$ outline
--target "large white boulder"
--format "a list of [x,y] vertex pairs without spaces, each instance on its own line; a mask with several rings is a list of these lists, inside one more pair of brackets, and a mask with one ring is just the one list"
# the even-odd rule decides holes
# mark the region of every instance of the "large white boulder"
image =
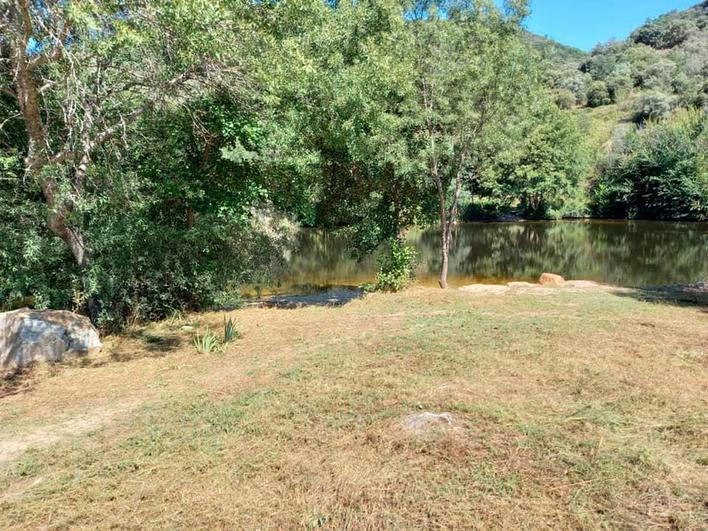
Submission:
[[0,314],[0,369],[24,367],[36,361],[60,361],[70,358],[98,352],[102,346],[98,332],[87,318],[68,311],[59,311],[51,310],[39,311],[26,308]]

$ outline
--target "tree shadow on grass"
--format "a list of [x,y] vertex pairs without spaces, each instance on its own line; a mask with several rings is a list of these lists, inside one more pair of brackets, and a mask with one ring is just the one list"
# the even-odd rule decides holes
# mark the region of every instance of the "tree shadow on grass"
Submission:
[[332,288],[311,293],[301,294],[288,294],[272,296],[254,301],[250,306],[257,306],[269,308],[290,309],[296,309],[306,307],[318,306],[323,307],[334,307],[343,306],[351,302],[364,296],[365,291],[357,287],[346,287]]
[[631,290],[618,292],[617,295],[623,297],[628,297],[647,302],[685,307],[692,307],[696,308],[708,314],[708,282],[701,282],[694,284],[636,288]]
[[118,343],[111,346],[107,351],[108,356],[103,356],[97,359],[89,357],[78,359],[78,366],[89,368],[98,368],[114,362],[122,363],[140,359],[153,358],[162,358],[179,349],[184,344],[184,339],[175,333],[158,334],[150,333],[144,330],[135,330],[124,335]]
[[16,395],[30,391],[34,380],[34,365],[27,367],[10,369],[0,373],[0,399],[10,396]]

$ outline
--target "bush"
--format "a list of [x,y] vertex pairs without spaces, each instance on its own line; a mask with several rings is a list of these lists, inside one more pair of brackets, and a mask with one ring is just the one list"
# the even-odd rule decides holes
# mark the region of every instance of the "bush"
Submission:
[[402,237],[391,241],[388,253],[379,258],[379,267],[376,279],[376,284],[375,289],[379,291],[387,291],[396,292],[405,288],[414,276],[418,261],[418,256],[415,248],[406,244]]
[[650,119],[662,119],[669,115],[672,109],[673,103],[673,99],[667,95],[657,91],[651,91],[643,94],[638,98],[635,104],[635,111],[634,118],[635,122],[640,123]]
[[570,110],[575,106],[576,102],[576,97],[572,91],[565,89],[561,89],[556,91],[555,96],[555,101],[559,108],[566,110]]
[[485,221],[496,220],[506,216],[511,216],[515,215],[515,211],[508,200],[501,198],[491,197],[486,195],[472,197],[468,202],[464,203],[461,209],[461,218],[463,222]]
[[587,102],[587,88],[592,79],[589,75],[576,70],[564,70],[555,74],[556,78],[554,82],[555,89],[559,91],[570,91],[574,96],[574,103],[580,105],[585,105]]
[[610,96],[608,88],[605,82],[601,81],[594,81],[591,85],[588,91],[588,105],[591,107],[598,107],[611,104],[612,100]]
[[629,64],[621,63],[617,65],[615,69],[606,81],[609,94],[612,101],[616,103],[622,99],[629,91],[633,87],[632,70]]
[[663,89],[670,89],[672,82],[675,79],[677,66],[674,62],[668,59],[662,59],[647,66],[645,70],[640,74],[642,87],[646,89],[658,90]]
[[593,186],[592,195],[594,213],[602,217],[679,220],[708,220],[708,147],[707,118],[702,110],[683,110],[670,119],[660,122],[648,122],[643,129],[633,130],[627,136],[620,152],[612,154],[600,177]]
[[46,228],[46,207],[32,182],[0,180],[0,224],[3,228],[0,240],[0,308],[31,306],[35,308],[57,308],[84,311],[89,295],[98,306],[97,325],[106,330],[117,330],[128,320],[159,320],[176,310],[199,309],[213,305],[226,287],[257,280],[272,273],[280,264],[283,249],[289,241],[283,229],[263,227],[264,221],[249,213],[244,219],[234,213],[197,215],[192,227],[177,222],[170,204],[157,204],[146,196],[132,197],[129,205],[98,202],[87,209],[85,235],[91,246],[91,260],[88,267],[82,271],[76,266],[64,244]]
[[676,47],[684,42],[689,36],[694,27],[689,21],[683,20],[675,20],[665,23],[660,23],[652,22],[645,25],[633,32],[630,38],[636,43],[640,44],[644,44],[656,49],[664,49]]

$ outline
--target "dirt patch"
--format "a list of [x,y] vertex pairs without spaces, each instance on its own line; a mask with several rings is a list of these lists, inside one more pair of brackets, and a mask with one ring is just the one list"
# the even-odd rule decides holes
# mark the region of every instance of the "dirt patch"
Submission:
[[525,282],[513,282],[503,285],[474,284],[458,288],[462,292],[472,294],[503,295],[510,294],[523,294],[546,295],[572,291],[584,292],[591,291],[600,291],[616,293],[628,293],[633,291],[632,289],[608,285],[585,280],[577,280],[573,281],[567,281],[561,286],[553,286],[529,283]]
[[95,411],[71,418],[61,422],[37,427],[24,433],[14,435],[2,433],[0,435],[0,464],[11,461],[17,458],[30,448],[46,448],[66,440],[84,435],[101,428],[109,423],[118,415],[126,413],[135,407],[133,403],[107,409]]

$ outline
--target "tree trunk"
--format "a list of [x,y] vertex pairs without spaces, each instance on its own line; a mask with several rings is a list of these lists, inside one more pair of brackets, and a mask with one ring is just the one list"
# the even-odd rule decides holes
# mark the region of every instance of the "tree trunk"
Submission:
[[457,217],[461,184],[461,172],[458,172],[455,177],[455,187],[451,205],[448,211],[444,184],[438,174],[434,174],[436,185],[438,189],[439,209],[441,225],[441,253],[442,263],[439,281],[439,284],[442,289],[448,289],[448,284],[447,279],[449,267],[449,252],[452,239],[452,230]]
[[448,289],[448,284],[447,280],[449,264],[449,241],[447,237],[447,228],[443,226],[442,231],[442,248],[441,252],[442,256],[442,264],[439,281],[439,284],[442,289]]

